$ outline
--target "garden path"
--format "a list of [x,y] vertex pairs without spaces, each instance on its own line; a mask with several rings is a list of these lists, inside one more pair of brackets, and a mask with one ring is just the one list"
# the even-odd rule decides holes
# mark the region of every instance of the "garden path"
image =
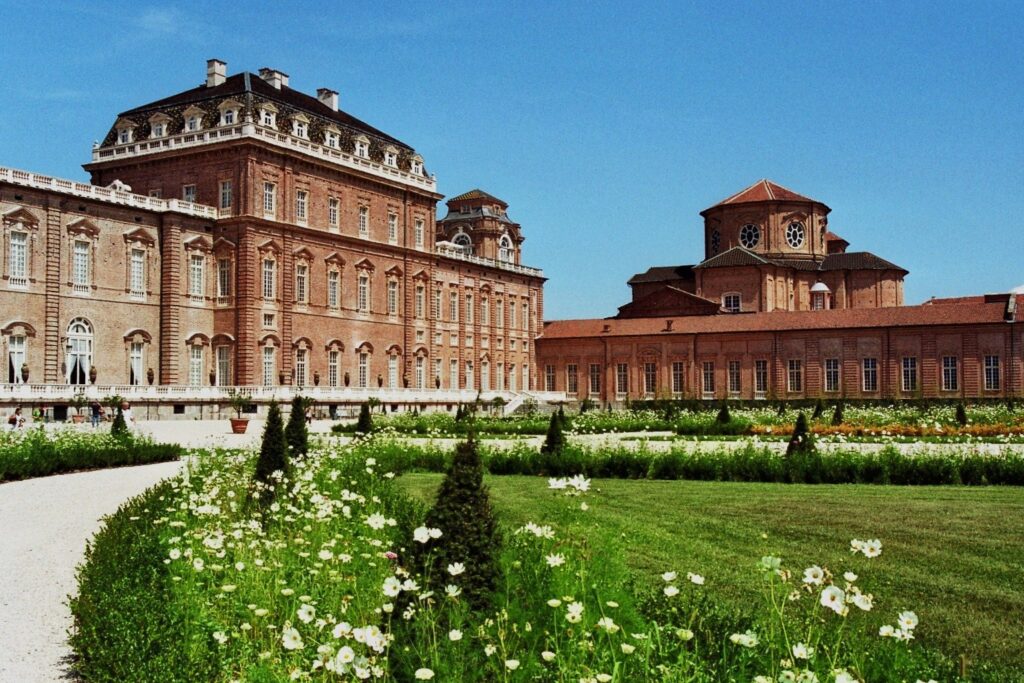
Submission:
[[179,470],[182,462],[156,464],[68,474],[0,484],[0,645],[0,683],[46,683],[76,680],[70,669],[71,650],[67,643],[67,631],[72,622],[67,603],[68,597],[75,589],[75,568],[81,562],[86,544],[101,526],[102,517],[115,512],[122,503]]

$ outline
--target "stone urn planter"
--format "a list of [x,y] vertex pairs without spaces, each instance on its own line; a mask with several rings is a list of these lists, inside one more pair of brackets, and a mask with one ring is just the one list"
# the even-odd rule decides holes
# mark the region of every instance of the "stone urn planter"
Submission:
[[29,379],[30,372],[27,363],[23,363],[20,369],[21,377],[23,382],[27,383]]

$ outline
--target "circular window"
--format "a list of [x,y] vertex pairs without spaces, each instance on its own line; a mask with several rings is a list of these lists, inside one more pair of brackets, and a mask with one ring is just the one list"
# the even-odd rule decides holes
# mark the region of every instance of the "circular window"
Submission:
[[751,224],[747,224],[742,227],[740,231],[740,242],[742,246],[748,249],[752,249],[759,243],[760,237],[760,230],[758,226]]
[[790,247],[796,249],[803,246],[805,238],[805,229],[802,223],[798,222],[792,222],[787,226],[786,233],[786,241]]
[[721,239],[720,234],[718,230],[713,230],[711,234],[711,249],[712,253],[717,254],[720,248],[721,243]]

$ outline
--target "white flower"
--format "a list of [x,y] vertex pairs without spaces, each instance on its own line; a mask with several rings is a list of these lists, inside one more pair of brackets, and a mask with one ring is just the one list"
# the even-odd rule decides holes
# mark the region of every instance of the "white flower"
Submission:
[[873,596],[869,594],[856,593],[853,598],[853,602],[857,607],[863,611],[871,611],[873,604]]
[[332,634],[334,638],[338,639],[349,636],[352,631],[351,625],[346,622],[338,622],[333,629]]
[[694,632],[689,629],[676,629],[676,635],[680,640],[684,641],[691,641],[694,637]]
[[606,673],[599,673],[594,677],[598,683],[608,683],[613,680],[612,676]]
[[584,610],[584,606],[578,602],[572,602],[567,607],[566,620],[572,623],[579,623],[582,618],[582,614]]
[[815,565],[804,570],[803,581],[806,584],[820,585],[823,581],[824,577],[824,572],[819,566]]
[[179,548],[174,548],[169,551],[169,558],[172,560],[178,560],[181,556],[181,552]]
[[898,618],[898,622],[903,630],[908,631],[915,629],[919,622],[917,615],[912,611],[904,611],[899,614]]
[[355,659],[355,651],[350,647],[346,645],[340,648],[336,655],[335,660],[336,664],[341,668],[345,665],[352,663]]
[[386,518],[381,513],[375,513],[367,517],[366,522],[372,529],[378,530],[382,529],[386,526],[387,522]]
[[543,660],[547,662],[552,662],[556,657],[556,653],[549,651],[543,651],[541,654]]
[[300,650],[304,648],[304,644],[298,631],[292,627],[286,627],[282,632],[282,641],[283,647],[287,650]]
[[549,567],[552,568],[560,566],[565,563],[565,559],[563,555],[559,554],[550,554],[546,556],[546,561]]
[[879,636],[884,637],[895,637],[895,628],[891,625],[883,625],[879,630]]
[[691,583],[698,585],[704,585],[705,581],[704,577],[701,575],[692,573],[688,573],[687,576]]
[[306,603],[301,606],[297,612],[298,619],[304,623],[311,623],[315,617],[316,612],[314,607],[307,603]]
[[670,598],[675,596],[679,594],[679,590],[675,585],[670,585],[663,588],[664,595]]
[[421,526],[414,530],[414,541],[425,544],[430,541],[430,534],[429,530],[425,527]]
[[814,648],[807,645],[801,642],[800,642],[792,646],[792,651],[794,658],[806,660],[811,658],[814,653]]
[[204,570],[205,564],[203,558],[195,558],[192,563],[193,567],[196,572],[200,572]]
[[448,637],[450,641],[455,642],[462,640],[463,636],[462,631],[455,629],[449,631]]
[[460,562],[456,562],[448,565],[447,569],[448,573],[452,576],[457,576],[465,572],[465,568],[464,564]]
[[858,683],[857,679],[855,678],[844,669],[837,669],[832,672],[835,678],[835,683]]
[[333,557],[333,552],[327,549],[323,549],[318,552],[318,556],[320,560],[325,561],[330,561]]
[[222,645],[226,644],[228,640],[228,636],[222,631],[217,631],[212,634],[214,640],[218,641],[218,644]]
[[759,639],[757,635],[753,631],[749,630],[743,634],[737,633],[730,635],[730,641],[735,644],[743,646],[743,647],[752,648],[758,645]]
[[492,644],[487,644],[484,649],[485,655],[488,657],[492,656],[498,649]]
[[632,654],[635,650],[635,646],[627,643],[622,643],[620,647],[622,652],[627,655]]
[[514,659],[510,659],[505,661],[505,665],[508,670],[513,671],[517,669],[520,664],[519,660]]
[[420,668],[415,671],[414,677],[418,680],[430,680],[434,678],[434,673],[431,669],[427,668]]
[[861,551],[865,557],[872,558],[879,556],[882,550],[882,546],[881,541],[877,539],[874,539],[863,542]]
[[[852,572],[846,571],[843,576],[845,580],[851,583],[855,582],[858,578],[858,575]],[[844,673],[844,670],[838,670]]]
[[233,584],[224,584],[221,588],[222,592],[229,593],[234,592],[237,588],[237,586]]
[[431,528],[427,531],[431,539],[439,539],[442,535],[442,531],[437,528]]
[[554,490],[560,490],[565,489],[568,485],[568,481],[565,479],[553,478],[549,478],[548,483],[549,489]]
[[562,601],[556,598],[553,598],[549,600],[548,599],[547,603],[549,607],[555,608],[559,607],[562,603]]
[[845,594],[843,590],[833,585],[831,585],[822,590],[820,598],[821,605],[832,610],[838,614],[842,615],[845,609],[844,601],[845,599]]
[[619,630],[619,628],[610,617],[603,617],[597,622],[596,626],[601,629],[609,633],[614,633]]
[[670,583],[676,580],[677,576],[677,573],[673,571],[662,573],[661,577],[666,583]]
[[796,679],[797,683],[819,683],[819,678],[814,672],[809,670],[805,670],[798,675]]
[[445,593],[447,597],[451,598],[455,598],[461,594],[461,588],[455,585],[449,584],[445,586]]

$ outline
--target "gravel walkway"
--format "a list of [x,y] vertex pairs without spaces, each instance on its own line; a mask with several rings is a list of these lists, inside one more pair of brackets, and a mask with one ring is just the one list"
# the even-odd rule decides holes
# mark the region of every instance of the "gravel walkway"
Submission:
[[172,462],[61,475],[0,484],[0,683],[45,683],[74,680],[69,668],[71,651],[67,643],[67,631],[72,623],[67,605],[68,596],[75,591],[75,568],[81,561],[87,541],[100,529],[102,516],[113,513],[123,502],[178,471],[183,463]]

